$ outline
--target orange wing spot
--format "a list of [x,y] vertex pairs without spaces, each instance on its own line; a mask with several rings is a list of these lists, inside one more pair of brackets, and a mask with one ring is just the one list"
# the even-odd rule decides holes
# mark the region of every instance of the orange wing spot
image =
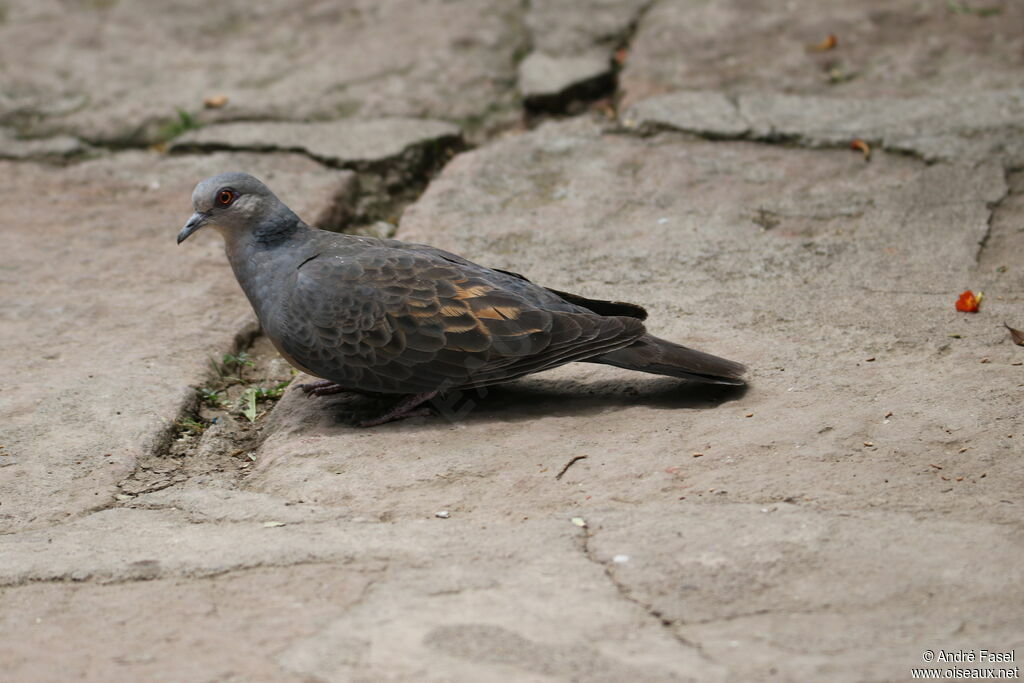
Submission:
[[445,316],[459,317],[469,313],[468,308],[464,305],[445,304],[440,309],[440,313]]
[[459,284],[455,283],[454,286],[456,290],[454,298],[460,300],[470,299],[484,295],[492,289],[485,285],[474,285],[467,287],[463,287]]
[[487,306],[478,310],[474,310],[474,314],[480,319],[501,320],[512,320],[518,318],[519,314],[519,310],[511,307],[500,308],[493,306]]

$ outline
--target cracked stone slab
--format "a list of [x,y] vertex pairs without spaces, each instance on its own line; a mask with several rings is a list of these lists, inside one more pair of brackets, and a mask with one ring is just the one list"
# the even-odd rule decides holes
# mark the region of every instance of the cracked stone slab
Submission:
[[1008,649],[1019,646],[1024,617],[1006,606],[1024,601],[1020,561],[1024,553],[1024,536],[1019,525],[991,524],[868,511],[844,513],[782,503],[768,506],[682,504],[670,513],[658,507],[591,515],[589,548],[627,593],[671,622],[671,627],[688,641],[699,642],[710,660],[729,663],[734,680],[752,680],[772,668],[781,680],[901,680],[920,659],[922,651],[969,637]]
[[279,151],[300,152],[329,165],[340,167],[374,166],[395,160],[411,150],[433,145],[450,148],[461,143],[461,131],[457,126],[443,121],[399,118],[381,118],[365,120],[349,119],[326,122],[301,123],[281,122],[241,122],[213,125],[182,135],[173,142],[171,151],[206,151],[220,149],[259,151]]
[[30,139],[23,139],[11,134],[8,130],[0,128],[0,159],[21,160],[62,160],[87,154],[92,150],[90,146],[71,136],[61,135],[51,137]]
[[[594,681],[720,679],[723,669],[677,639],[632,602],[622,599],[602,567],[583,552],[581,530],[566,518],[537,520],[438,519],[432,516],[396,523],[339,520],[268,527],[255,523],[189,523],[180,511],[113,509],[49,529],[0,537],[0,550],[13,561],[0,568],[3,637],[0,652],[16,676],[39,665],[27,655],[29,640],[15,635],[21,621],[35,637],[51,637],[62,623],[108,623],[110,612],[129,611],[127,618],[110,622],[100,652],[82,653],[77,643],[61,650],[70,665],[80,667],[89,661],[98,673],[119,669],[136,675],[160,663],[179,675],[193,665],[173,662],[174,649],[148,647],[132,629],[140,606],[177,596],[170,619],[185,609],[196,610],[193,619],[222,626],[217,638],[256,631],[265,650],[251,665],[263,677],[305,676],[323,680],[483,680],[512,676],[522,680],[585,676]],[[161,618],[142,630],[143,634],[174,633]],[[273,632],[248,623],[244,615],[280,624]],[[234,668],[246,647],[233,647],[227,661]],[[53,588],[66,581],[76,582],[73,596]],[[260,585],[275,595],[253,599]],[[204,662],[212,652],[201,645],[196,654]],[[217,597],[204,585],[221,587]],[[110,581],[125,588],[111,592]],[[310,581],[315,591],[300,587]],[[308,605],[315,595],[321,604]],[[472,546],[472,561],[464,554]]]
[[0,647],[6,677],[12,681],[77,680],[250,680],[301,681],[300,677],[282,670],[275,661],[276,651],[294,640],[316,636],[320,625],[339,618],[362,599],[378,571],[341,565],[316,564],[295,566],[283,573],[276,568],[261,568],[199,579],[170,578],[109,585],[90,583],[38,583],[0,592],[0,633],[4,634]]
[[[741,0],[696,3],[685,0],[666,0],[655,4],[640,20],[620,82],[626,107],[650,95],[679,90],[712,90],[739,93],[765,92],[858,98],[879,98],[962,94],[1020,87],[1019,73],[1024,66],[1024,4],[1010,0],[994,0],[984,5],[994,12],[986,16],[956,11],[946,2],[921,3],[914,0],[869,0],[852,4],[838,0],[797,0],[785,3]],[[835,49],[824,51],[808,49],[832,34],[838,38]]]
[[350,517],[337,509],[305,503],[296,498],[281,498],[253,491],[237,489],[211,483],[195,476],[185,483],[134,497],[130,504],[133,509],[156,510],[175,509],[191,523],[238,522],[276,523],[291,524],[328,521]]
[[[27,162],[0,162],[0,202],[6,207],[5,236],[7,248],[18,257],[0,264],[0,284],[11,294],[0,301],[4,384],[0,399],[3,454],[0,458],[0,528],[3,532],[51,523],[109,503],[117,483],[131,471],[138,454],[159,448],[181,410],[195,399],[191,386],[201,384],[208,371],[208,359],[230,350],[235,334],[252,315],[225,263],[218,235],[201,235],[188,253],[175,246],[174,237],[190,211],[190,190],[201,178],[223,171],[243,169],[261,176],[309,216],[330,210],[334,195],[352,179],[352,172],[330,170],[302,156],[234,154],[171,158],[151,153],[127,152],[63,168]],[[30,198],[46,197],[44,204]]]
[[809,146],[844,146],[859,138],[889,150],[914,154],[927,161],[982,161],[999,158],[1010,167],[1024,164],[1024,90],[1017,89],[976,93],[899,99],[893,98],[857,99],[764,93],[738,96],[736,103],[720,93],[710,91],[670,93],[641,100],[627,110],[621,118],[626,126],[637,128],[670,128],[712,137],[747,137],[763,140],[793,140]]
[[627,37],[632,25],[650,4],[652,0],[539,0],[530,2],[525,18],[533,49],[548,55],[567,56],[592,51],[596,47],[601,47],[606,57]]
[[889,150],[913,153],[928,161],[982,161],[1000,159],[1010,166],[1024,164],[1024,90],[1016,89],[919,98],[855,100],[778,95],[751,95],[739,97],[739,107],[744,117],[752,121],[752,134],[757,137],[797,138],[815,144],[844,144],[857,137],[878,143]]
[[[1024,269],[1012,264],[1024,263],[1024,232],[1021,227],[1024,216],[1024,169],[1008,173],[1007,182],[1010,190],[993,213],[989,233],[978,255],[978,288],[982,291],[1003,290],[1010,291],[1024,291]],[[1012,327],[1024,329],[1024,311],[1019,310],[1008,322]]]
[[650,4],[649,0],[557,0],[530,3],[524,20],[529,33],[532,50],[518,65],[518,88],[528,109],[562,111],[577,100],[598,96],[612,89],[614,84],[613,50],[622,45],[640,15]]
[[668,128],[714,138],[738,138],[746,136],[751,130],[751,125],[733,101],[723,94],[715,91],[683,91],[650,97],[638,101],[620,115],[620,119],[626,127],[634,129],[649,129]]
[[569,56],[555,57],[534,51],[519,64],[519,89],[527,106],[537,108],[555,108],[567,100],[600,90],[611,85],[612,73],[611,59],[607,53],[598,52]]
[[319,562],[350,562],[362,554],[372,555],[375,546],[387,540],[364,524],[343,525],[331,521],[325,524],[303,523],[272,525],[278,521],[272,509],[267,510],[265,518],[218,524],[189,522],[186,514],[173,508],[149,510],[143,509],[115,508],[97,512],[62,525],[0,537],[0,547],[8,559],[0,571],[0,586],[14,586],[38,582],[87,581],[114,583],[173,577],[206,577],[236,570]]
[[[344,681],[360,675],[373,680],[386,673],[395,680],[529,680],[655,681],[722,680],[725,669],[678,639],[632,602],[623,599],[600,565],[591,561],[581,548],[581,530],[562,518],[533,521],[511,519],[494,522],[437,520],[425,526],[449,532],[417,539],[401,533],[406,524],[389,525],[412,545],[431,548],[409,567],[391,563],[388,577],[376,582],[360,605],[312,637],[301,639],[280,654],[279,662],[288,670],[327,681]],[[472,548],[472,561],[465,553]]]
[[[437,118],[467,122],[478,128],[514,120],[518,103],[515,88],[516,58],[526,41],[519,4],[496,0],[472,0],[455,4],[441,0],[355,0],[337,5],[309,2],[257,6],[240,0],[212,4],[195,0],[175,4],[89,3],[69,7],[57,0],[15,0],[5,3],[5,20],[0,26],[0,60],[6,63],[32,63],[33,69],[7,70],[0,78],[0,123],[34,135],[63,133],[101,144],[151,144],[181,133],[180,109],[201,122],[264,119],[303,121],[341,118],[391,116]],[[220,108],[203,108],[204,99],[217,96],[228,98]],[[139,45],[145,45],[146,59],[139,60]]]

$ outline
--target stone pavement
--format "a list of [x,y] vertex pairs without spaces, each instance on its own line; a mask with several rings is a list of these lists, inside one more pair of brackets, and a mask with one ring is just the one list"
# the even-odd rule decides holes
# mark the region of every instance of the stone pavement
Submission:
[[[1024,326],[1024,6],[1010,1],[623,2],[618,0],[290,3],[21,2],[4,3],[0,18],[0,202],[7,256],[0,260],[0,660],[5,680],[332,681],[903,681],[927,650],[1024,650],[1023,351],[1002,325]],[[242,416],[241,392],[292,378],[257,330],[213,232],[174,246],[195,181],[225,169],[251,171],[312,224],[431,243],[556,288],[648,305],[652,332],[749,364],[748,389],[709,388],[582,363],[459,399],[438,416],[361,430],[350,425],[381,404],[349,395],[312,400],[291,387]],[[986,292],[979,314],[956,313],[952,303],[966,287]],[[855,137],[870,145],[870,160],[848,146]]]

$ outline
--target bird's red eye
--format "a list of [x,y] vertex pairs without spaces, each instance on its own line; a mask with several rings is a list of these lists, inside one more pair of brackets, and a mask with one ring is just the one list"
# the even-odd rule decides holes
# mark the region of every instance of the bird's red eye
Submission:
[[227,189],[223,189],[218,192],[217,197],[217,203],[222,206],[227,206],[231,204],[234,200],[236,196],[234,192]]

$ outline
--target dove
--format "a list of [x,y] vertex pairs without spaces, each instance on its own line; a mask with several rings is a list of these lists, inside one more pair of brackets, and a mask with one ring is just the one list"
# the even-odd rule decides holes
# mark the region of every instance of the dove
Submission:
[[487,387],[580,360],[699,382],[741,385],[744,365],[659,338],[645,331],[646,310],[639,305],[593,299],[541,286],[516,273],[482,266],[455,254],[426,245],[325,231],[308,226],[255,177],[244,173],[226,173],[199,181],[191,197],[194,212],[177,236],[178,245],[202,227],[212,227],[223,236],[227,258],[267,337],[291,365],[320,380],[302,387],[317,396],[346,391],[396,397],[393,407],[360,426],[371,426],[427,412],[426,404],[441,393]]

